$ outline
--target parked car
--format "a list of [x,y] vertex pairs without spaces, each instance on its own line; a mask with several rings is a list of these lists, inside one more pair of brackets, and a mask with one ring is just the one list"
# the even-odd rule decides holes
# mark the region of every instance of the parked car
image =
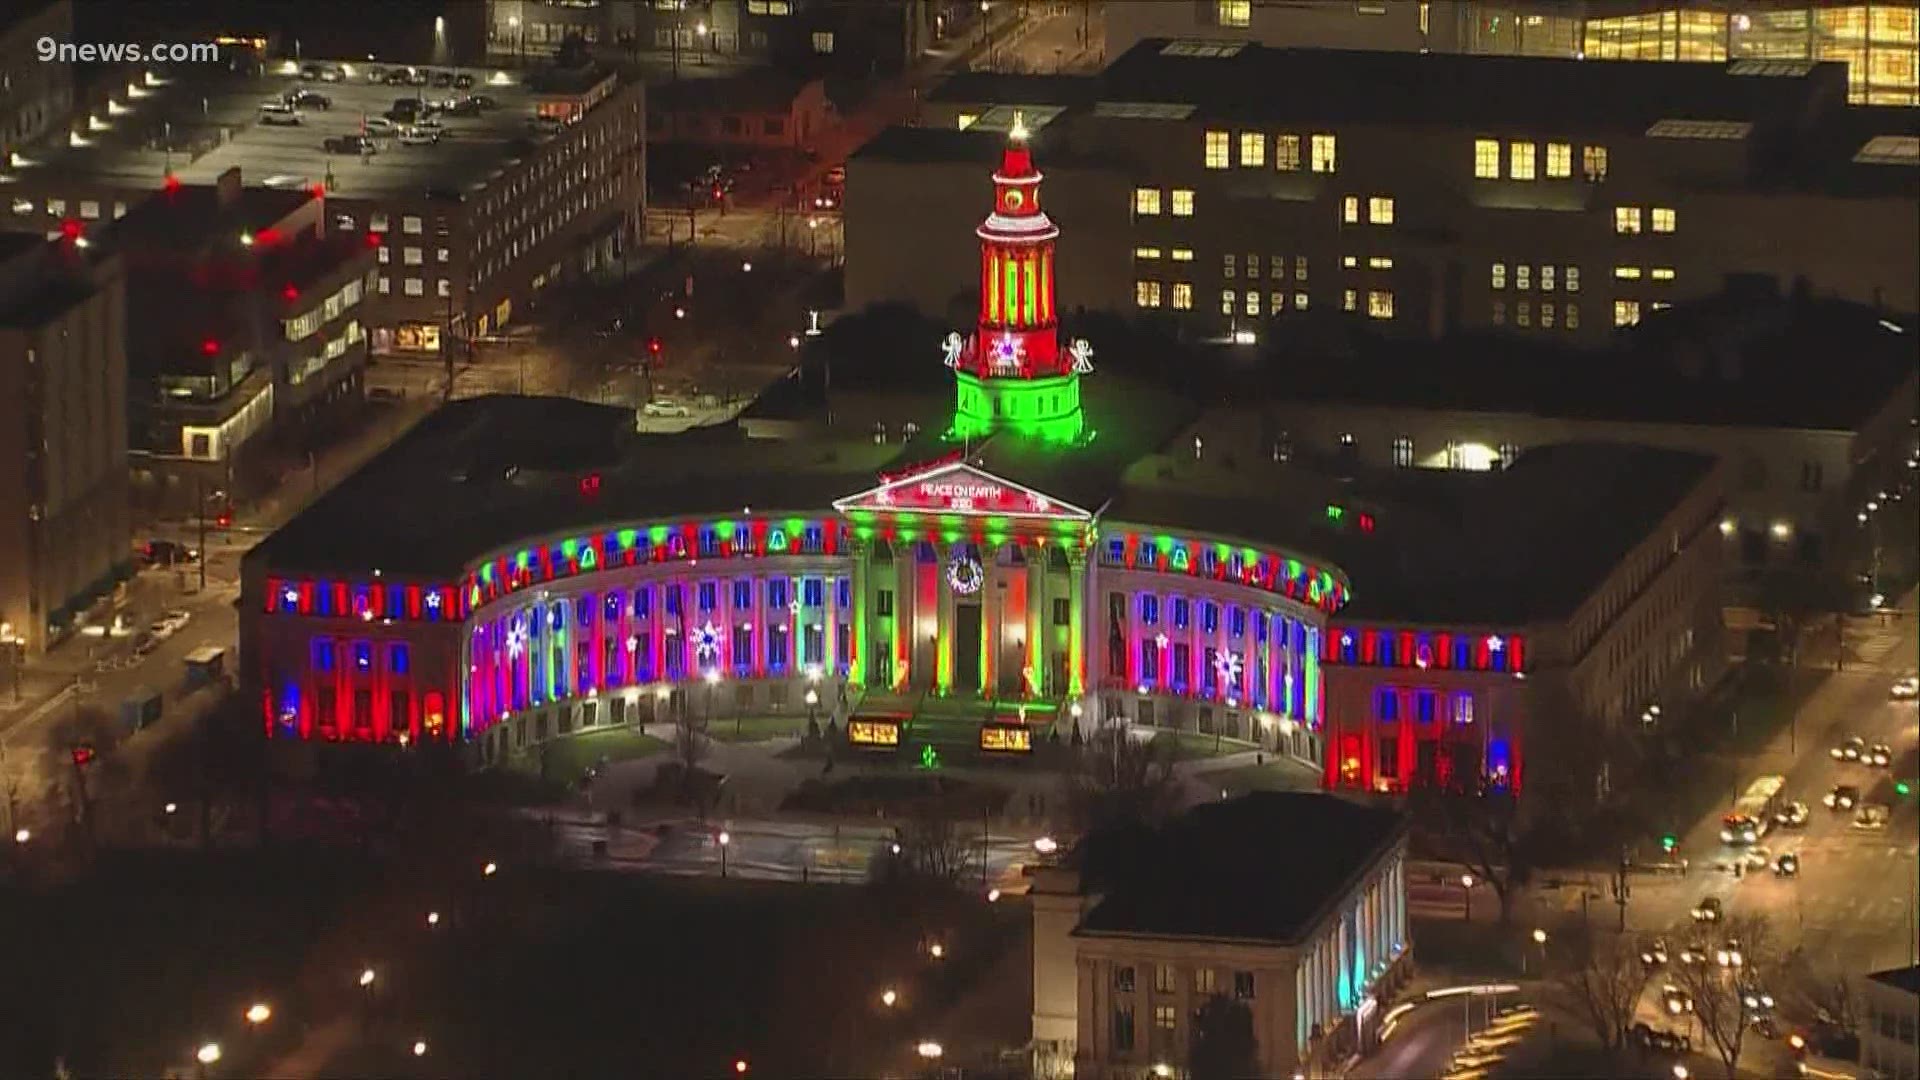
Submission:
[[453,85],[454,81],[454,74],[448,71],[437,71],[432,76],[432,85],[436,87],[449,87]]
[[264,125],[273,126],[299,126],[303,121],[302,114],[293,107],[283,102],[274,101],[261,104],[259,115],[259,122]]
[[365,129],[371,133],[389,134],[398,130],[398,126],[391,120],[383,116],[365,116],[364,122]]
[[1894,700],[1914,700],[1920,697],[1920,673],[1908,671],[1895,680],[1890,688],[1889,695]]
[[439,130],[429,129],[419,125],[415,125],[402,130],[397,140],[404,145],[434,145],[440,140],[440,134]]
[[462,72],[455,75],[453,81],[453,85],[457,88],[463,89],[470,88],[475,85],[475,77],[469,73]]
[[686,405],[667,399],[656,398],[646,403],[642,410],[643,415],[651,417],[686,418],[691,416],[690,410]]
[[1860,830],[1881,830],[1885,828],[1891,815],[1888,806],[1877,804],[1864,804],[1859,807],[1852,823],[1852,828]]
[[327,153],[350,154],[373,153],[377,147],[372,139],[361,135],[328,136],[323,142],[323,148]]
[[304,88],[297,88],[287,93],[284,98],[285,103],[296,108],[308,107],[324,110],[330,109],[332,102],[330,97],[313,90]]
[[483,110],[490,110],[500,107],[497,99],[485,94],[471,94],[468,99]]
[[1890,745],[1885,743],[1875,743],[1864,752],[1861,758],[1861,763],[1879,767],[1890,767],[1893,757],[1893,751]]

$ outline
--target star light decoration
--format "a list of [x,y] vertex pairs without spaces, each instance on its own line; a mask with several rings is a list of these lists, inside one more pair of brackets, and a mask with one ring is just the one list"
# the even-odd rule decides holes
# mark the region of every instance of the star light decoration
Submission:
[[440,609],[442,605],[442,597],[437,590],[428,592],[424,599],[426,607],[436,611]]
[[711,661],[717,657],[720,646],[720,633],[710,620],[695,631],[693,636],[696,655],[701,661]]
[[1499,654],[1504,650],[1505,644],[1504,640],[1498,635],[1490,635],[1486,640],[1486,646],[1490,653]]
[[299,592],[297,588],[290,586],[283,590],[283,599],[285,604],[290,607],[297,605],[299,598]]

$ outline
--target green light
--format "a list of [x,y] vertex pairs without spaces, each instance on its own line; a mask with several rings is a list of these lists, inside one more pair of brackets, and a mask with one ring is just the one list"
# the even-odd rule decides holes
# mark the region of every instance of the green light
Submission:
[[637,530],[631,529],[624,529],[617,532],[617,540],[622,550],[630,550],[636,545],[638,536]]
[[922,746],[920,757],[920,768],[927,770],[937,770],[941,768],[941,763],[938,751],[930,743]]
[[1344,507],[1334,504],[1328,504],[1325,510],[1326,517],[1331,521],[1338,522],[1342,520],[1345,512]]
[[1677,837],[1671,833],[1663,836],[1661,840],[1663,851],[1667,853],[1672,853],[1677,846]]
[[479,577],[483,583],[491,584],[493,580],[493,564],[489,562],[480,566]]
[[982,378],[962,371],[956,375],[956,409],[948,438],[979,438],[998,430],[1011,430],[1055,444],[1076,445],[1085,442],[1090,434],[1085,425],[1078,375],[1068,375],[1034,379]]
[[562,542],[561,549],[564,557],[568,559],[574,559],[577,555],[579,548],[578,541],[569,539]]
[[1897,794],[1903,796],[1910,794],[1911,788],[1909,784],[1905,781],[1897,781],[1894,786]]
[[525,570],[529,568],[530,560],[530,551],[523,549],[516,553],[514,564],[519,570]]

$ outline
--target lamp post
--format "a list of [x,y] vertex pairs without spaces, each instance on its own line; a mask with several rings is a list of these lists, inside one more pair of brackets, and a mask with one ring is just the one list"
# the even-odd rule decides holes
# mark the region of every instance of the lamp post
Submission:
[[723,830],[718,835],[717,839],[720,850],[720,875],[724,880],[728,875],[728,851],[730,847],[731,837],[728,831]]
[[1471,922],[1471,890],[1475,882],[1473,875],[1469,873],[1463,873],[1459,880],[1463,889],[1464,921]]
[[809,687],[805,695],[805,700],[808,710],[808,730],[810,734],[817,729],[817,708],[819,700],[819,696],[816,689]]
[[[717,669],[711,668],[704,675],[704,680],[707,686],[707,709],[706,726],[710,728],[715,708],[714,702],[716,688],[721,676]],[[736,735],[739,734],[738,716],[736,716]]]
[[[1542,974],[1545,974],[1545,948],[1549,935],[1544,929],[1536,928],[1531,933],[1532,942],[1540,949]],[[1527,972],[1526,956],[1523,952],[1523,974]]]

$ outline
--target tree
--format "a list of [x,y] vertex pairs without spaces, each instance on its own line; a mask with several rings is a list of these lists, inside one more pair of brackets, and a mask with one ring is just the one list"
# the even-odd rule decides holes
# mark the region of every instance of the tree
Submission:
[[1474,793],[1415,788],[1412,797],[1414,820],[1438,826],[1439,840],[1452,859],[1494,890],[1499,903],[1499,916],[1502,927],[1510,922],[1513,904],[1529,873],[1523,849],[1523,831],[1518,801],[1508,789],[1490,789]]
[[1649,976],[1638,946],[1628,935],[1575,926],[1556,935],[1556,940],[1564,943],[1565,960],[1552,975],[1552,983],[1566,1000],[1570,1011],[1583,1019],[1609,1054],[1619,1050]]
[[1085,833],[1127,824],[1154,825],[1164,819],[1177,803],[1178,791],[1171,756],[1150,742],[1128,738],[1123,728],[1109,727],[1097,731],[1075,750],[1066,776],[1066,804],[1075,824]]
[[1805,1012],[1851,1036],[1858,1036],[1861,1010],[1854,983],[1842,972],[1818,966],[1797,946],[1782,965],[1784,978],[1782,989],[1794,994]]
[[1722,1060],[1729,1080],[1737,1075],[1737,1064],[1752,1015],[1744,999],[1747,988],[1763,984],[1774,965],[1775,945],[1769,921],[1762,915],[1733,917],[1722,924],[1729,939],[1740,944],[1740,964],[1721,965],[1710,958],[1708,962],[1679,965],[1674,971],[1675,983],[1692,998],[1693,1013],[1707,1039]]
[[975,866],[976,842],[969,831],[962,828],[948,806],[936,800],[928,800],[915,805],[907,820],[899,829],[900,852],[897,865],[910,878],[942,886],[957,886],[970,876]]
[[1257,1047],[1251,1011],[1245,1003],[1216,992],[1209,996],[1195,1013],[1190,1031],[1189,1070],[1193,1080],[1229,1080],[1258,1074]]

